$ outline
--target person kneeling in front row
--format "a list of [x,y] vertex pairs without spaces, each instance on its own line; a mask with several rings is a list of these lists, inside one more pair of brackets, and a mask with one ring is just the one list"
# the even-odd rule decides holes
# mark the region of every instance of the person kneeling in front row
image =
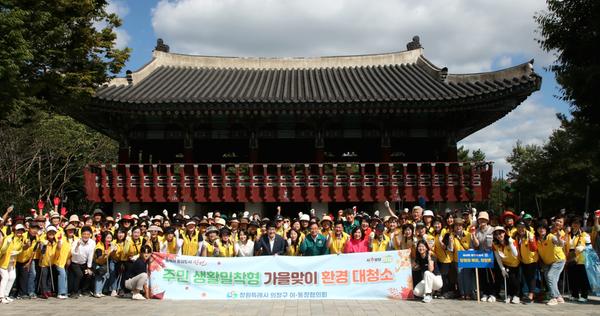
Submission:
[[415,273],[422,273],[422,280],[413,288],[413,294],[418,297],[423,297],[423,302],[427,303],[431,302],[432,298],[431,293],[442,288],[443,282],[435,257],[430,253],[428,245],[424,240],[420,240],[417,244],[417,254],[413,266]]
[[[144,300],[150,297],[149,289],[147,285],[148,279],[148,264],[150,263],[152,254],[152,248],[148,245],[144,245],[141,250],[141,254],[139,256],[134,262],[128,274],[129,278],[125,282],[125,287],[132,291],[132,299],[137,300]],[[145,297],[140,293],[144,289]]]

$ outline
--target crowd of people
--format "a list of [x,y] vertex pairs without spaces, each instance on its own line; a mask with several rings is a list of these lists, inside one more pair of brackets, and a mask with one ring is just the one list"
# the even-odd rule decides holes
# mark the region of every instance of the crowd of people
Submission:
[[[9,207],[0,221],[0,301],[5,305],[16,299],[50,298],[73,299],[88,295],[100,298],[106,295],[142,300],[152,297],[148,285],[148,266],[153,252],[206,257],[238,257],[267,255],[310,256],[362,252],[374,252],[409,249],[411,253],[414,294],[425,302],[431,302],[433,298],[476,299],[478,293],[484,302],[496,302],[504,290],[504,299],[513,303],[546,302],[549,306],[564,303],[563,295],[568,287],[571,300],[586,303],[590,287],[585,266],[585,251],[591,247],[599,251],[600,210],[590,218],[586,212],[579,216],[562,211],[552,218],[535,218],[523,212],[517,215],[510,209],[495,217],[484,211],[446,209],[436,213],[419,207],[394,211],[386,201],[385,216],[380,217],[379,210],[370,215],[353,208],[318,217],[314,210],[294,216],[283,216],[280,206],[273,220],[246,211],[230,215],[214,212],[201,217],[187,215],[185,207],[175,213],[164,212],[150,217],[147,211],[137,214],[107,216],[98,208],[90,215],[61,214],[55,209],[46,214],[32,210],[31,217],[13,216],[13,208]],[[479,269],[479,293],[476,286],[474,269],[458,267],[458,252],[469,249],[492,251],[495,258],[494,268]]]

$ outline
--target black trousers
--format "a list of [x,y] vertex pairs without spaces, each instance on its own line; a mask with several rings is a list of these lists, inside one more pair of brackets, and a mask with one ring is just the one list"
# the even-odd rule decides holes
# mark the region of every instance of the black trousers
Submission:
[[[519,296],[520,292],[519,273],[519,266],[515,267],[504,267],[509,270],[508,271],[507,284],[507,290],[506,297]],[[497,280],[502,283],[502,288],[504,285],[504,281],[501,272],[500,273],[499,277]]]
[[16,279],[17,295],[20,296],[25,296],[29,294],[27,290],[27,283],[29,275],[29,270],[25,270],[25,263],[21,263],[17,262],[16,265]]
[[569,282],[569,286],[571,294],[574,298],[579,298],[580,296],[587,299],[588,297],[588,292],[590,288],[589,282],[584,264],[572,264],[567,266],[567,270]]
[[438,267],[443,281],[443,285],[441,290],[441,294],[443,294],[447,293],[450,288],[450,284],[448,276],[450,271],[451,263],[444,263],[438,262]]
[[521,264],[521,269],[524,280],[528,288],[530,293],[533,293],[536,288],[536,273],[538,265],[538,263],[532,263],[530,264]]
[[68,270],[68,287],[71,294],[79,294],[83,291],[90,290],[92,285],[93,275],[87,275],[84,273],[87,268],[87,264],[82,264],[70,263]]
[[496,298],[498,295],[497,280],[496,273],[497,270],[499,274],[499,269],[493,268],[495,269],[487,268],[483,269],[479,269],[479,283],[481,295],[494,295]]

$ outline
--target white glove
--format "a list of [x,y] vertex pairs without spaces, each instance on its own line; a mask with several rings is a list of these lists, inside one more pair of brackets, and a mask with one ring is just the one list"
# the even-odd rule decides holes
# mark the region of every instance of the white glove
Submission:
[[291,246],[292,242],[291,238],[288,238],[287,241],[288,246]]
[[508,276],[508,270],[506,268],[502,268],[504,269],[501,269],[502,274],[504,278],[507,278]]
[[208,214],[207,212],[208,218],[212,218],[213,216],[213,212],[209,212]]
[[310,211],[311,215],[315,215],[315,209],[311,209]]
[[380,210],[376,210],[374,213],[374,216],[379,217],[380,212],[378,211]]
[[243,217],[247,217],[245,218],[249,217],[249,213],[250,212],[246,211],[243,213]]
[[169,216],[169,214],[167,210],[165,209],[163,210],[163,214],[167,219]]
[[147,217],[148,215],[148,210],[144,210],[139,216],[140,217]]
[[390,206],[390,205],[389,201],[386,200],[384,203],[384,204],[388,209]]
[[565,210],[564,208],[560,210],[560,214],[564,215],[566,212],[566,208]]
[[589,212],[585,211],[587,212],[584,212],[583,216],[584,220],[587,220],[589,217]]

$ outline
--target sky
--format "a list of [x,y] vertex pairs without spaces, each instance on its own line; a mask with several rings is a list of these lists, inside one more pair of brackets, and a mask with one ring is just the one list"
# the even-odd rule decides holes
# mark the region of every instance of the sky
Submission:
[[188,54],[231,56],[289,57],[365,54],[403,51],[413,35],[419,35],[427,58],[440,67],[448,67],[450,73],[471,73],[492,71],[520,64],[535,58],[534,70],[543,77],[541,91],[536,92],[518,107],[500,120],[460,141],[459,145],[472,150],[481,149],[494,164],[495,175],[510,172],[510,166],[505,160],[516,142],[541,145],[559,125],[556,113],[568,113],[569,105],[555,97],[561,93],[552,73],[545,70],[554,60],[553,54],[542,51],[537,41],[539,35],[534,15],[547,9],[544,0],[420,0],[206,0],[111,0],[108,9],[122,17],[123,24],[117,31],[117,47],[131,47],[132,54],[124,69],[135,71],[151,60],[151,54],[157,38],[162,38],[172,52]]

